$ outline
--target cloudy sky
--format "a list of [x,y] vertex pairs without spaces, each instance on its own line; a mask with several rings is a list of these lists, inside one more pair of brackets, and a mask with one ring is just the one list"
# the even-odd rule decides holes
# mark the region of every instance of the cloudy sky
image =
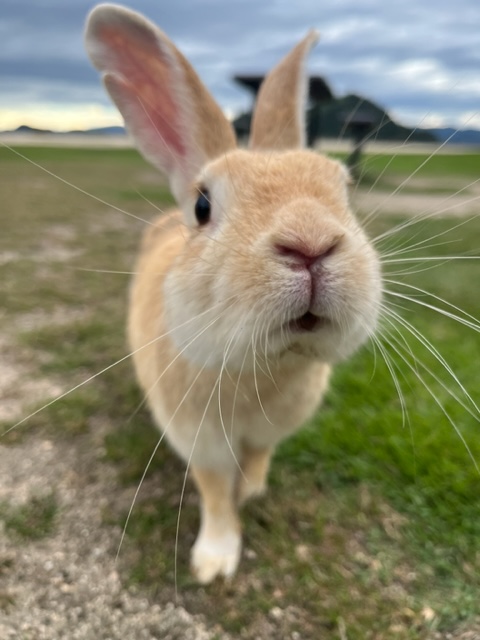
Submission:
[[[335,94],[359,93],[386,107],[394,117],[406,124],[425,126],[449,125],[480,128],[480,0],[404,0],[397,2],[370,0],[131,0],[126,4],[159,24],[191,60],[210,89],[227,113],[236,113],[250,106],[250,96],[231,82],[234,73],[264,73],[312,26],[321,31],[321,41],[310,57],[309,71],[325,77]],[[95,71],[91,67],[83,48],[83,26],[87,12],[97,3],[87,0],[0,0],[0,131],[23,124],[60,129],[81,128],[121,123],[115,111],[110,105]]]

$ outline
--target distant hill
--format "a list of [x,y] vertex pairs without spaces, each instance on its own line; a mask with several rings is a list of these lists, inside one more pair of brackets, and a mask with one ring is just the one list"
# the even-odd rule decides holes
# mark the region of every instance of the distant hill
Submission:
[[0,132],[6,134],[23,134],[28,135],[33,134],[38,135],[47,134],[52,135],[52,134],[61,136],[62,135],[125,135],[125,128],[120,126],[114,126],[84,130],[75,130],[64,132],[54,131],[46,129],[42,129],[31,127],[27,125],[22,125],[14,130]]
[[97,128],[86,130],[75,130],[68,133],[72,134],[76,134],[83,135],[81,134],[92,135],[125,135],[126,133],[125,128],[120,126],[111,126],[109,127]]
[[434,128],[429,130],[440,143],[444,142],[448,139],[448,144],[476,145],[480,146],[480,131],[475,129],[457,130],[453,128]]
[[9,131],[4,131],[1,133],[9,133],[30,134],[50,134],[55,133],[50,130],[34,128],[26,125],[20,125],[17,129]]

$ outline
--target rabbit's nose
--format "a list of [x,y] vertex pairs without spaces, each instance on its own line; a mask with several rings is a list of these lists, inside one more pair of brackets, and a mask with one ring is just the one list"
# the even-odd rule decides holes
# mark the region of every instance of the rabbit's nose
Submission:
[[310,271],[313,266],[318,264],[328,257],[333,254],[337,247],[339,239],[331,240],[320,246],[315,247],[306,242],[297,240],[293,242],[279,243],[275,244],[275,249],[278,255],[280,255],[288,266],[293,269],[306,269]]

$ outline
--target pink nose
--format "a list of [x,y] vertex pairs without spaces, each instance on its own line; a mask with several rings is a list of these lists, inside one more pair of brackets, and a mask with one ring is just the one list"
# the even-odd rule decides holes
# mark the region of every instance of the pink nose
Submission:
[[315,264],[322,261],[327,257],[333,253],[337,245],[336,241],[321,248],[312,248],[306,243],[297,242],[290,244],[276,244],[275,249],[279,255],[285,257],[287,264],[293,269],[305,269],[309,270]]

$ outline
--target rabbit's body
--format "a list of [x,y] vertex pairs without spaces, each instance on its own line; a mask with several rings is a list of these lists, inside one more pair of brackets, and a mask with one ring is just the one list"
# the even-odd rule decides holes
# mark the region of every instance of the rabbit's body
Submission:
[[[179,353],[166,320],[162,293],[171,264],[186,250],[187,238],[178,211],[158,219],[157,225],[147,230],[131,294],[129,324],[129,337],[138,379],[145,393],[154,418],[175,450],[188,464],[203,495],[203,525],[192,554],[192,564],[198,579],[206,583],[218,574],[231,575],[238,564],[241,547],[241,535],[236,505],[264,491],[271,453],[278,442],[299,428],[311,415],[319,404],[326,386],[330,369],[328,365],[287,350],[271,363],[259,362],[254,372],[248,367],[227,367],[202,368]],[[222,505],[219,516],[214,512]]]
[[191,558],[198,580],[208,582],[218,575],[232,576],[237,566],[242,546],[237,504],[264,489],[270,458],[276,444],[301,426],[315,412],[325,390],[331,365],[351,354],[373,333],[380,307],[381,289],[379,259],[348,207],[347,172],[339,162],[303,149],[304,58],[316,38],[311,33],[270,73],[261,90],[252,127],[251,150],[237,150],[231,126],[183,56],[161,31],[142,17],[123,8],[105,5],[93,11],[87,30],[87,46],[141,151],[167,174],[181,210],[161,217],[146,233],[131,294],[128,332],[138,377],[158,426],[191,470],[201,497],[201,527]]

